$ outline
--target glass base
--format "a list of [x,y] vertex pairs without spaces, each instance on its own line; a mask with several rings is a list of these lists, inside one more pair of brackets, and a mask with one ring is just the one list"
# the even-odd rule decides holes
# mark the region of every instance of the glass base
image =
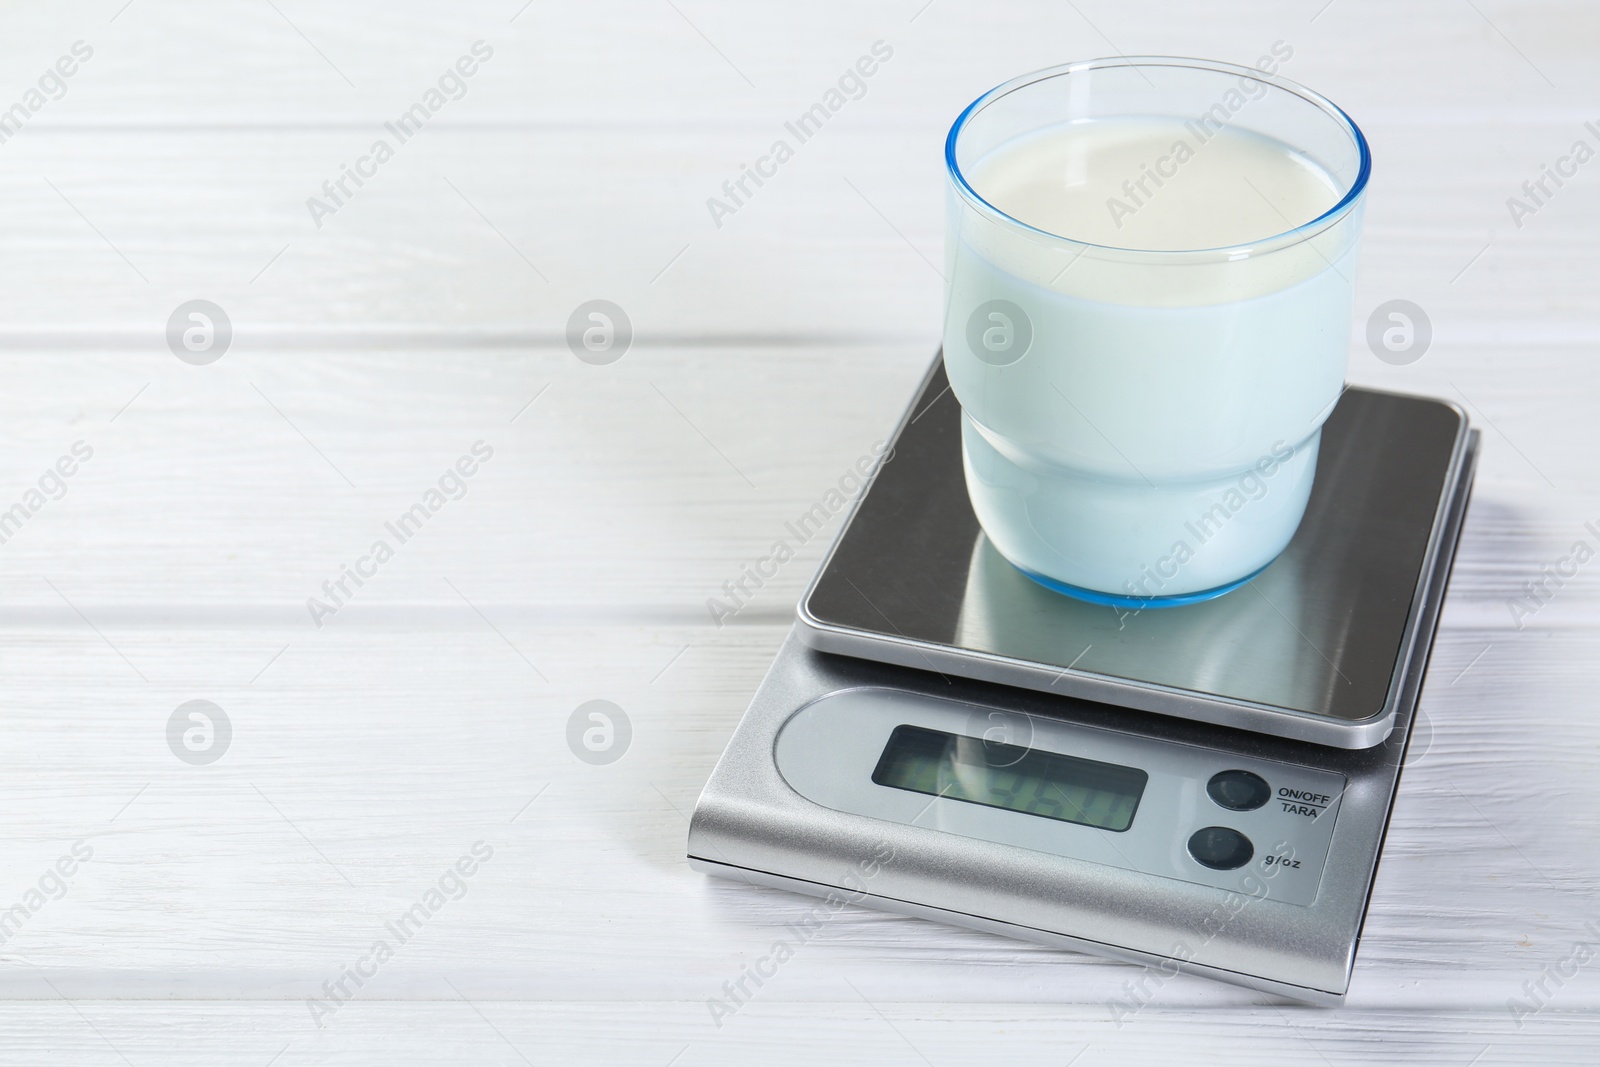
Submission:
[[[1321,433],[1320,428],[1290,449],[1280,443],[1257,464],[1246,464],[1241,470],[1199,480],[1146,482],[1117,478],[1060,464],[985,429],[963,408],[963,468],[972,511],[995,549],[1009,561],[1065,594],[1095,602],[1141,607],[1145,601],[1184,604],[1220,594],[1275,559],[1294,537],[1311,492]],[[1096,592],[1125,599],[1108,601]]]
[[1092,604],[1135,610],[1156,609],[1182,606],[1215,599],[1241,587],[1261,574],[1270,563],[1238,580],[1206,590],[1168,596],[1144,597],[1109,593],[1082,588],[1063,583],[1017,566],[1020,572],[1036,583],[1052,591]]

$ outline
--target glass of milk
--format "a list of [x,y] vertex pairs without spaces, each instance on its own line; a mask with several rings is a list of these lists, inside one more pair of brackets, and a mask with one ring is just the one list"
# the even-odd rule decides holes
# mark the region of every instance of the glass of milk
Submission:
[[945,368],[961,408],[965,474],[972,504],[988,539],[1006,559],[1043,585],[1079,598],[1126,607],[1165,606],[1216,597],[1248,581],[1282,552],[1301,521],[1315,472],[1321,428],[1342,392],[1369,152],[1358,126],[1333,102],[1276,74],[1284,46],[1255,67],[1168,57],[1115,58],[1066,64],[1011,80],[979,98],[958,117],[947,138],[948,202]]

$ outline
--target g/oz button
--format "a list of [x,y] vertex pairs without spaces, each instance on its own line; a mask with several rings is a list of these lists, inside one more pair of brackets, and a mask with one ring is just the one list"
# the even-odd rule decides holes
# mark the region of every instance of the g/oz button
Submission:
[[1247,864],[1253,858],[1253,846],[1249,839],[1237,831],[1227,827],[1211,826],[1196,831],[1188,841],[1188,849],[1192,857],[1202,865],[1215,870],[1234,870]]
[[1211,777],[1206,788],[1209,797],[1220,806],[1233,811],[1245,811],[1257,809],[1264,805],[1271,797],[1271,788],[1265,780],[1252,772],[1236,769],[1219,772]]

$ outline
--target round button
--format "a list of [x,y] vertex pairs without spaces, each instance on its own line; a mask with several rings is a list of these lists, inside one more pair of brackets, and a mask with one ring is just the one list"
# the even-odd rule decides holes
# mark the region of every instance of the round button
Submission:
[[1196,831],[1189,840],[1188,849],[1193,858],[1204,866],[1216,870],[1233,870],[1243,866],[1253,858],[1253,846],[1249,839],[1237,831],[1227,827],[1211,826]]
[[1227,770],[1213,775],[1206,786],[1209,797],[1220,806],[1233,811],[1248,811],[1262,807],[1271,798],[1271,789],[1266,781],[1252,772],[1241,770]]

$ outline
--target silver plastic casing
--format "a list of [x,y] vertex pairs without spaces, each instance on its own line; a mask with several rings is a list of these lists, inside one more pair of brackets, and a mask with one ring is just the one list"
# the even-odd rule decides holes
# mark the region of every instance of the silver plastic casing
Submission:
[[[1346,994],[1443,595],[1468,498],[1477,442],[1474,432],[1453,471],[1415,625],[1416,651],[1399,674],[1394,729],[1382,744],[1359,750],[1333,748],[976,680],[817,651],[791,631],[695,806],[688,839],[688,858],[694,870],[1052,945],[1146,964],[1164,975],[1188,972],[1311,1003],[1338,1004]],[[980,719],[992,710],[1211,750],[1225,764],[1230,756],[1314,769],[1345,780],[1315,896],[1305,904],[1140,871],[832,808],[805,798],[785,778],[776,760],[780,733],[795,714],[830,694],[877,687],[967,704]],[[1135,819],[1168,817],[1146,808]],[[933,808],[959,801],[931,797]]]

